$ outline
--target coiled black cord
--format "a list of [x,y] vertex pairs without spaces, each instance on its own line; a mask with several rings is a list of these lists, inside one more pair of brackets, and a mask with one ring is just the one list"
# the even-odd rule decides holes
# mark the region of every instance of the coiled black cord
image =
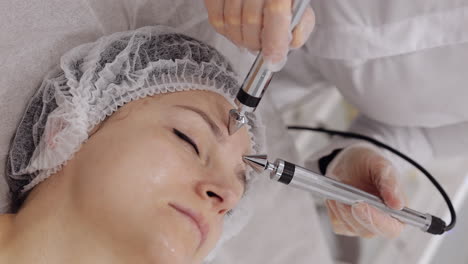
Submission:
[[333,136],[335,135],[349,138],[353,138],[363,140],[385,149],[395,154],[411,164],[423,173],[430,181],[436,188],[442,196],[446,203],[450,212],[451,218],[450,223],[446,226],[445,231],[449,231],[455,226],[456,222],[456,213],[452,203],[449,197],[443,188],[433,176],[423,167],[415,161],[399,151],[377,140],[367,136],[355,133],[327,129],[302,126],[288,126],[287,128],[291,130],[305,130],[323,133],[328,134]]

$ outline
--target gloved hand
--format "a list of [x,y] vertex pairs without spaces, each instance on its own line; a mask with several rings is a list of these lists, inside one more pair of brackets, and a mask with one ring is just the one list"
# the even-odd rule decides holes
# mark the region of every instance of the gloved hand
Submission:
[[225,36],[240,47],[246,48],[252,52],[261,50],[266,61],[272,71],[278,71],[284,66],[289,48],[298,48],[302,46],[308,38],[314,28],[315,22],[315,17],[312,8],[309,7],[305,12],[300,22],[291,35],[290,28],[292,13],[292,0],[205,0],[205,4],[211,25],[215,28],[217,32]]
[[[384,201],[386,205],[393,209],[400,210],[405,206],[405,199],[401,185],[399,184],[397,172],[391,163],[381,154],[379,149],[369,144],[356,144],[345,149],[335,157],[335,158],[329,165],[326,172],[326,176],[333,178],[342,182],[356,187],[379,197]],[[394,238],[398,236],[404,227],[404,224],[387,214],[374,207],[361,203],[350,206],[334,201],[326,201],[329,216],[335,233],[343,235],[367,237],[372,237],[376,235],[390,238]]]

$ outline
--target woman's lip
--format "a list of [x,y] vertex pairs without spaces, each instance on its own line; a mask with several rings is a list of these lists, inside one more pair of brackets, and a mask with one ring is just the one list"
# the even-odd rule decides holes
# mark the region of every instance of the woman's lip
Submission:
[[176,210],[190,218],[193,222],[198,228],[200,232],[201,236],[199,247],[204,243],[206,239],[209,232],[209,226],[205,221],[202,215],[192,210],[175,204],[170,203],[168,204]]

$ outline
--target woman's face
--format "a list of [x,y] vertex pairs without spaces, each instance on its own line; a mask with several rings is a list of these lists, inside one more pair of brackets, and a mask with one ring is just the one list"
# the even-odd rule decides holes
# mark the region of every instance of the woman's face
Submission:
[[245,127],[230,137],[227,130],[228,112],[232,107],[221,95],[205,91],[186,91],[156,96],[134,101],[124,106],[101,125],[64,169],[65,173],[71,174],[71,208],[75,215],[87,228],[102,235],[112,243],[122,246],[122,250],[146,257],[153,263],[200,263],[217,242],[222,231],[223,217],[237,204],[244,192],[245,168],[242,157],[250,152],[250,139]]

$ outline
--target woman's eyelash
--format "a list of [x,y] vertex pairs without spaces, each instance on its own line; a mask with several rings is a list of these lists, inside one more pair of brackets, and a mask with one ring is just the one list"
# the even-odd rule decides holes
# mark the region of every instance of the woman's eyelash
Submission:
[[200,154],[198,147],[194,141],[189,137],[180,131],[174,128],[173,131],[177,136],[191,145],[193,145],[192,146],[197,154],[197,155],[201,155]]
[[226,212],[226,214],[228,217],[232,216],[233,212],[233,210],[230,210]]

